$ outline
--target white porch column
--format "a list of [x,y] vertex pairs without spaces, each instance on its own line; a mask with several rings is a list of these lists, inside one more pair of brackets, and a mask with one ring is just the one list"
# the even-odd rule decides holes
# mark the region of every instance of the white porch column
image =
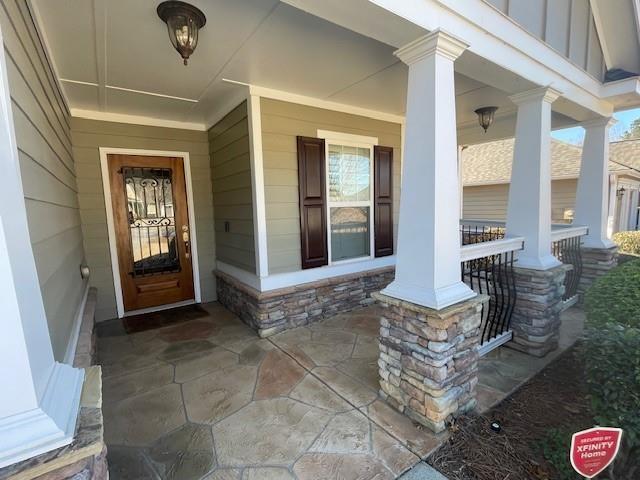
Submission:
[[0,468],[5,466],[70,443],[74,434],[84,371],[54,361],[47,323],[28,230],[26,212],[13,125],[4,51],[0,47],[0,176],[4,184],[0,191],[0,304],[2,308],[2,333],[0,337],[0,384],[3,390],[0,396]]
[[[612,118],[602,118],[581,124],[585,130],[585,137],[583,146],[581,166],[576,195],[576,209],[574,219],[574,224],[588,226],[589,232],[582,242],[585,248],[611,248],[614,244],[608,239],[609,205],[610,198],[609,185],[609,129],[612,123]],[[611,197],[615,206],[615,193]]]
[[525,237],[525,247],[518,257],[518,267],[539,270],[546,270],[561,264],[551,253],[551,166],[550,143],[551,121],[551,103],[560,95],[557,91],[545,87],[514,95],[510,99],[518,106],[512,175],[509,192],[506,227],[507,235]]
[[460,205],[458,174],[454,78],[454,60],[468,47],[462,41],[444,32],[437,30],[395,51],[396,56],[409,66],[404,154],[395,280],[382,292],[387,295],[438,310],[472,297],[476,294],[461,281],[459,220]]

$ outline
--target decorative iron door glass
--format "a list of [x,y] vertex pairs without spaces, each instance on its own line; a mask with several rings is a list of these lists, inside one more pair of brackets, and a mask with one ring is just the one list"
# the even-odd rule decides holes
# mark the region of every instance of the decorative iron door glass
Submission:
[[118,256],[118,264],[124,310],[129,311],[174,303],[194,299],[194,291],[191,258],[191,235],[188,216],[183,160],[179,158],[126,155],[108,155],[115,238]]
[[328,149],[328,196],[330,235],[329,243],[332,263],[371,255],[371,215],[373,198],[371,184],[372,172],[371,149],[366,147],[329,144]]
[[133,275],[137,276],[165,272],[180,272],[180,262],[178,256],[176,244],[176,228],[174,212],[172,185],[172,173],[170,169],[156,168],[123,167],[123,178],[126,190],[130,231],[130,238],[133,255]]

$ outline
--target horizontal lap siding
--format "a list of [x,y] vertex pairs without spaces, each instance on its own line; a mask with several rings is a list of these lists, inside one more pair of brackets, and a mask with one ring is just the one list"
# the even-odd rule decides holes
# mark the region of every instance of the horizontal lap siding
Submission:
[[475,186],[465,186],[463,190],[463,218],[479,220],[483,219],[503,221],[506,219],[509,184],[497,184],[499,185]]
[[2,30],[18,151],[30,236],[54,353],[56,360],[63,361],[71,336],[74,322],[86,285],[80,276],[79,267],[85,259],[77,193],[77,186],[72,154],[69,114],[45,57],[25,1],[21,0],[6,0],[0,7],[0,23]]
[[262,136],[265,188],[269,274],[297,271],[301,269],[300,222],[298,184],[297,148],[296,136],[317,137],[317,129],[367,136],[377,137],[380,145],[393,147],[394,151],[393,176],[394,236],[397,236],[397,225],[399,212],[401,157],[401,125],[345,113],[264,98],[261,101]]
[[71,121],[71,129],[74,161],[77,174],[79,207],[87,261],[91,267],[90,284],[98,288],[98,297],[96,317],[99,321],[116,317],[117,313],[108,237],[99,150],[100,147],[189,152],[191,166],[196,234],[200,275],[199,279],[203,301],[216,300],[215,280],[212,274],[215,263],[215,257],[213,209],[208,141],[206,132],[88,120],[73,117]]
[[[244,101],[209,130],[209,137],[214,208],[216,220],[215,229],[217,259],[221,261],[252,273],[256,273],[253,215],[253,204],[250,159],[250,143],[248,130],[247,105]],[[228,222],[229,232],[225,231],[225,222]]]
[[[482,186],[465,186],[463,200],[463,219],[506,221],[509,187],[508,183]],[[552,180],[552,221],[558,221],[562,220],[565,209],[573,209],[575,205],[575,198],[577,182],[574,178],[567,180]]]
[[555,222],[560,222],[564,221],[564,212],[567,210],[573,210],[575,206],[577,182],[574,178],[569,180],[556,180],[552,182],[552,220]]

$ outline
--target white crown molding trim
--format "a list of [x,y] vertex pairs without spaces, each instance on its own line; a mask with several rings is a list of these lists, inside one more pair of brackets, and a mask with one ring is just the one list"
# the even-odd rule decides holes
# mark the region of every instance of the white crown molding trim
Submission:
[[[250,84],[243,84],[249,87],[250,94],[266,98],[304,105],[329,110],[361,116],[383,121],[400,124],[404,124],[405,120],[404,116],[359,107],[293,93]],[[241,83],[239,82],[225,80],[234,83]]]
[[73,440],[85,370],[73,368],[69,364],[55,363],[50,374],[39,408],[34,409],[9,417],[0,420],[0,468],[7,466],[68,444]]
[[201,131],[207,131],[207,126],[203,123],[188,122],[160,119],[151,117],[122,114],[72,108],[71,113],[72,117],[82,118],[92,120],[122,123],[140,125],[181,129]]
[[74,359],[76,353],[78,340],[88,296],[90,287],[88,281],[85,281],[85,286],[83,296],[76,312],[71,335],[68,342],[64,358],[64,363],[71,365],[73,365]]
[[512,102],[518,105],[540,100],[547,103],[552,103],[561,96],[561,92],[550,87],[541,87],[512,95],[508,97]]
[[454,62],[469,46],[467,43],[451,34],[439,29],[438,29],[426,35],[415,40],[395,51],[394,55],[407,65],[410,65],[432,55],[437,54],[442,55]]

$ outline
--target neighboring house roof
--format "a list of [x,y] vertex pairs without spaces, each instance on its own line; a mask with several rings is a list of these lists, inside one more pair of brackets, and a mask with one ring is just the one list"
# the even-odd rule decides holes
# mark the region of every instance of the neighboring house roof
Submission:
[[[510,182],[514,144],[514,139],[508,139],[470,146],[464,150],[462,169],[463,185],[490,185]],[[580,169],[582,147],[552,139],[551,144],[552,166],[552,180],[578,178]],[[609,172],[627,172],[631,171],[632,175],[640,177],[640,139],[615,142],[610,143],[610,153]]]

